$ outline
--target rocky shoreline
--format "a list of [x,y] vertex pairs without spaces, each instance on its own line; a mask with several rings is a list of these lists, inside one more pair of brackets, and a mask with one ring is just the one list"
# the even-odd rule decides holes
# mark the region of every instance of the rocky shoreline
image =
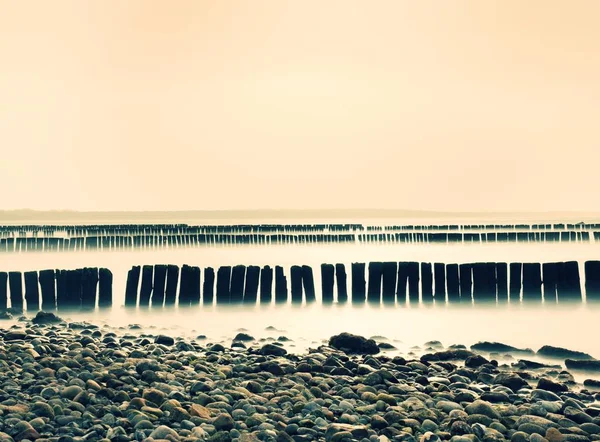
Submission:
[[570,371],[583,369],[600,373],[600,362],[585,353],[545,346],[536,354],[556,359],[556,365],[531,360],[532,351],[494,343],[479,343],[468,349],[460,345],[444,347],[438,342],[430,342],[423,348],[402,356],[387,356],[385,343],[344,333],[330,338],[329,343],[302,354],[289,353],[288,338],[257,340],[242,331],[226,342],[209,342],[204,336],[188,339],[150,333],[134,325],[124,329],[85,323],[67,323],[52,315],[41,314],[0,332],[0,441],[51,441],[55,442],[168,440],[173,441],[328,441],[485,442],[508,440],[515,442],[600,441],[600,382],[591,379],[579,385]]

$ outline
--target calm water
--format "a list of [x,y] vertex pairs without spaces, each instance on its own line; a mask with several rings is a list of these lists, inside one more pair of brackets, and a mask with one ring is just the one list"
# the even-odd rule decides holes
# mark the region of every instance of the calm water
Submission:
[[[286,269],[295,264],[312,265],[315,270],[315,285],[319,293],[320,273],[317,267],[322,263],[344,263],[378,261],[418,261],[451,263],[474,262],[551,262],[575,260],[581,263],[587,260],[600,259],[600,243],[496,244],[415,245],[399,244],[345,244],[205,247],[189,249],[95,252],[0,254],[1,271],[54,268],[65,269],[89,266],[108,267],[114,274],[114,306],[111,311],[70,315],[74,319],[92,319],[118,326],[134,323],[161,328],[189,337],[202,333],[215,340],[233,336],[237,328],[246,328],[257,337],[275,336],[264,329],[270,325],[284,331],[299,351],[313,346],[333,334],[348,331],[368,336],[377,335],[384,336],[402,352],[430,340],[440,340],[445,345],[460,343],[468,345],[481,340],[491,340],[536,350],[545,343],[585,351],[600,358],[600,341],[598,331],[600,320],[600,307],[591,305],[552,305],[452,306],[445,304],[410,306],[363,307],[310,305],[304,306],[204,307],[145,312],[122,309],[126,274],[132,265],[155,264],[188,264],[202,267],[239,264],[252,265],[282,265]],[[393,224],[392,220],[386,220],[384,224]]]

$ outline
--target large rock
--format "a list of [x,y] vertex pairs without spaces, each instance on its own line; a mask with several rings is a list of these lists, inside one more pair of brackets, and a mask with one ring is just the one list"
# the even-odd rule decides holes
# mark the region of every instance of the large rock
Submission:
[[571,350],[559,347],[555,347],[546,345],[537,350],[537,355],[543,357],[561,359],[586,360],[595,359],[590,355],[583,352]]
[[260,354],[263,355],[283,356],[287,354],[287,351],[283,348],[277,345],[272,344],[268,343],[261,347],[259,351]]
[[530,354],[534,354],[533,350],[529,349],[520,349],[506,344],[494,342],[483,341],[475,344],[471,346],[471,350],[476,351],[490,353],[496,353],[494,352],[503,353],[513,353]]
[[344,332],[338,335],[332,336],[329,340],[329,345],[332,347],[349,354],[376,354],[381,351],[374,340]]
[[566,359],[565,364],[568,369],[577,370],[596,372],[600,372],[600,360],[584,360]]
[[467,350],[457,349],[455,350],[450,350],[437,352],[433,353],[429,353],[424,355],[420,358],[421,362],[427,362],[448,361],[459,360],[463,361],[476,355],[472,352]]
[[515,392],[524,387],[528,386],[527,382],[517,374],[508,372],[501,372],[494,377],[493,383],[497,385],[502,385],[509,388]]
[[32,323],[40,325],[51,324],[55,324],[64,322],[62,319],[53,313],[40,311],[32,320]]

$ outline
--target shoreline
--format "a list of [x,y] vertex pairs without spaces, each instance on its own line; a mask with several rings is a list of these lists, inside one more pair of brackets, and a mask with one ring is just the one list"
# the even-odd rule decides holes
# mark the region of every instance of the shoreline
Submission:
[[[114,327],[83,322],[35,324],[28,318],[9,328],[0,328],[0,379],[0,440],[32,440],[57,442],[154,440],[271,441],[377,441],[466,442],[510,440],[516,442],[552,442],[600,440],[600,382],[577,383],[571,372],[563,369],[564,354],[553,364],[539,364],[529,352],[496,344],[443,347],[437,340],[403,354],[387,355],[383,337],[377,342],[354,336],[339,336],[326,344],[294,354],[293,340],[271,328],[276,338],[257,340],[242,330],[217,341],[200,336],[192,339],[136,326]],[[54,316],[38,316],[33,322],[57,322]]]

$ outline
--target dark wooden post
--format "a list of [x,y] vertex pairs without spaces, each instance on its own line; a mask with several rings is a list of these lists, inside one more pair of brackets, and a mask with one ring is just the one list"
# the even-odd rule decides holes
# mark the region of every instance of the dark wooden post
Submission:
[[266,265],[261,269],[260,278],[260,304],[270,304],[272,301],[273,275],[273,270],[270,266]]
[[376,304],[380,304],[381,300],[382,277],[383,273],[383,263],[379,262],[370,262],[368,268],[368,278],[367,301],[370,303]]
[[231,285],[231,303],[242,303],[243,299],[243,292],[245,279],[246,269],[245,265],[237,265],[232,268]]
[[9,272],[9,281],[10,291],[11,307],[18,311],[23,311],[23,290],[22,277],[21,272],[12,271],[14,272]]
[[167,265],[162,264],[158,264],[154,266],[154,274],[153,289],[151,299],[151,304],[153,308],[163,307],[165,298],[165,293],[167,273],[168,269]]
[[99,277],[98,300],[98,306],[100,309],[112,307],[112,294],[113,276],[112,272],[108,269],[104,268],[99,268]]
[[321,264],[321,270],[322,292],[322,299],[324,304],[329,304],[333,303],[334,297],[334,266],[331,264],[327,264],[323,263],[325,264]]
[[206,267],[204,272],[205,278],[204,276],[203,291],[203,305],[212,305],[214,296],[214,289],[215,273],[213,267]]
[[231,282],[231,266],[221,266],[217,271],[216,298],[217,304],[229,304],[231,300],[230,284]]
[[419,285],[420,280],[419,271],[419,263],[415,262],[407,262],[408,278],[409,303],[419,304]]
[[291,266],[291,274],[290,272],[291,280],[291,299],[293,304],[302,303],[302,267],[297,265]]
[[522,280],[522,263],[510,263],[509,267],[510,271],[510,283],[509,287],[510,293],[510,302],[520,303]]
[[126,284],[125,303],[125,307],[136,307],[138,302],[138,287],[140,276],[141,266],[133,266],[128,272],[127,280]]
[[445,303],[446,293],[446,267],[444,263],[434,263],[434,282],[435,288],[434,290],[436,303]]
[[177,301],[177,292],[179,280],[179,272],[180,274],[179,266],[175,265],[167,265],[166,286],[165,293],[164,306],[174,306]]
[[352,263],[351,267],[352,275],[352,304],[364,304],[366,297],[366,290],[365,267],[365,263]]
[[342,304],[347,302],[348,298],[347,283],[347,276],[344,264],[337,263],[335,267],[336,271],[336,279],[337,287],[338,303]]
[[384,262],[382,266],[382,272],[383,276],[382,285],[382,298],[384,303],[392,304],[395,303],[396,296],[397,274],[397,269],[398,265],[397,262]]
[[29,271],[24,273],[25,291],[25,296],[27,311],[30,312],[36,312],[40,310],[39,288],[38,283],[38,275],[37,271]]
[[430,263],[424,262],[420,264],[421,270],[421,275],[422,297],[422,301],[425,303],[429,303],[433,302],[433,285],[432,264]]
[[541,302],[542,298],[541,287],[541,267],[540,263],[523,263],[523,302]]
[[287,278],[284,273],[283,267],[279,266],[275,266],[275,303],[287,303],[288,299],[288,289]]
[[316,301],[316,297],[314,281],[312,266],[304,265],[302,267],[302,279],[305,296],[307,303],[312,303]]
[[41,287],[42,299],[42,310],[47,311],[47,312],[56,310],[56,299],[55,278],[55,274],[54,270],[43,270],[39,272],[39,282]]
[[142,268],[142,278],[140,291],[139,302],[139,307],[149,307],[153,285],[153,266],[149,265],[144,265]]
[[0,272],[0,312],[2,311],[6,311],[8,307],[8,292],[7,287],[8,273],[4,272]]
[[461,302],[466,303],[472,303],[472,264],[459,264],[460,284],[460,298]]
[[[585,264],[586,293],[586,302],[595,302],[600,301],[600,261],[586,261]],[[1,279],[0,284],[1,286]]]
[[189,305],[196,306],[200,304],[201,294],[201,269],[197,266],[191,266],[189,273]]
[[245,284],[243,300],[244,304],[254,305],[257,301],[257,297],[259,285],[260,267],[251,265],[247,267]]
[[82,288],[81,293],[81,305],[83,309],[95,309],[96,304],[97,290],[98,281],[99,279],[98,268],[85,268],[81,270],[82,283],[81,281]]

